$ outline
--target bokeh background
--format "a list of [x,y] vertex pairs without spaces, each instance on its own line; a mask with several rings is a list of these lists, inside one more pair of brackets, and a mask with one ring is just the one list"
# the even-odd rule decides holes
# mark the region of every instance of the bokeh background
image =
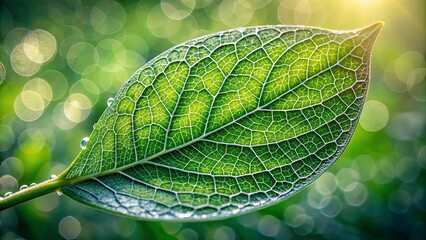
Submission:
[[342,30],[359,28],[378,20],[386,22],[373,51],[371,87],[358,128],[344,154],[331,169],[310,186],[291,198],[266,209],[220,221],[187,223],[137,221],[113,215],[87,207],[66,197],[52,193],[0,213],[0,239],[120,239],[221,239],[323,239],[422,239],[426,236],[425,83],[425,0],[282,0],[232,0],[216,1],[212,0],[112,1],[45,1],[1,0],[0,10],[0,194],[18,190],[21,185],[46,180],[51,174],[58,174],[68,166],[80,150],[79,143],[82,138],[89,135],[93,125],[106,107],[107,99],[113,96],[130,75],[146,62],[170,47],[187,40],[210,33],[237,27],[271,24],[287,24],[308,25]]

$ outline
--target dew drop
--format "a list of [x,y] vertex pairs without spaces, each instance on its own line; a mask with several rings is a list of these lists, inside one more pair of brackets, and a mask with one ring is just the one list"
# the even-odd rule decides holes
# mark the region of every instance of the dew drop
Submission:
[[57,178],[57,176],[55,175],[51,175],[49,179],[51,180]]
[[3,200],[3,197],[0,197],[0,201]]
[[4,197],[8,197],[12,195],[14,193],[10,192],[6,192],[4,196]]
[[64,194],[62,192],[58,190],[57,192],[56,190],[56,192],[58,196],[62,196]]
[[37,185],[36,183],[32,183],[31,182],[30,187],[33,187]]
[[81,141],[80,143],[80,147],[83,149],[85,149],[89,140],[89,138],[88,137],[84,137]]
[[108,107],[111,106],[111,105],[114,100],[114,98],[109,98],[107,101],[107,105]]
[[28,185],[23,185],[18,189],[21,191],[28,188]]

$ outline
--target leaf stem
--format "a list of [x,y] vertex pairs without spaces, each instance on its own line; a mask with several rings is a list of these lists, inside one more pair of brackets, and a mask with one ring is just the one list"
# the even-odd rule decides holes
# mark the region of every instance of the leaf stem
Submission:
[[60,179],[57,178],[55,179],[48,180],[34,186],[31,186],[23,190],[20,190],[0,200],[0,211],[1,211],[19,204],[40,196],[53,192],[68,184],[68,180]]

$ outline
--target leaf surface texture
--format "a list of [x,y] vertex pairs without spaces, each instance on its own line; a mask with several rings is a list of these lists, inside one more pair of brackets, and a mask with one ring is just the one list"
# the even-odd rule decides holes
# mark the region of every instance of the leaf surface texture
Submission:
[[62,191],[73,198],[101,209],[137,218],[150,219],[208,219],[225,217],[274,203],[294,194],[324,173],[342,153],[354,131],[368,90],[371,47],[383,23],[377,23],[368,27],[352,31],[334,31],[309,27],[271,26],[235,29],[199,38],[174,47],[159,55],[136,72],[124,85],[94,127],[87,146],[61,177],[73,180],[74,184],[64,187]]

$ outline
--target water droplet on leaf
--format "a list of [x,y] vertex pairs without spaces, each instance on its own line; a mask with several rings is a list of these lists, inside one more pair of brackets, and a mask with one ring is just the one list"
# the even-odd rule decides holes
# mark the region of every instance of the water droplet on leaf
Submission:
[[83,149],[85,149],[87,145],[87,143],[89,140],[89,138],[88,137],[84,137],[81,141],[80,143],[80,147]]
[[62,196],[64,194],[62,192],[58,190],[57,192],[56,190],[56,192],[58,196]]
[[18,189],[21,191],[28,188],[28,185],[23,185]]
[[51,175],[49,179],[51,180],[57,178],[57,176],[55,175]]
[[111,106],[111,105],[114,100],[114,98],[109,98],[107,101],[107,105],[108,107]]
[[30,187],[33,187],[37,185],[36,183],[32,183],[31,182]]
[[4,196],[5,197],[11,196],[13,193],[11,192],[6,192]]

